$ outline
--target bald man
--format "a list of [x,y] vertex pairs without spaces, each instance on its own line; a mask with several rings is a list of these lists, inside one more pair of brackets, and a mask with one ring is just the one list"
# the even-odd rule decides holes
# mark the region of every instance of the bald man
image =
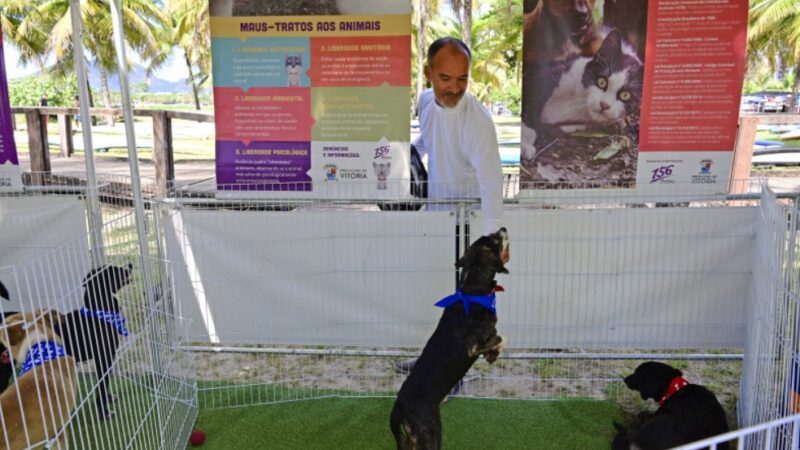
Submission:
[[430,199],[453,199],[479,197],[485,218],[483,235],[494,233],[502,226],[503,206],[503,178],[495,128],[489,111],[467,91],[471,59],[471,53],[463,42],[455,38],[447,37],[436,40],[429,48],[424,74],[433,87],[420,94],[420,135],[413,143],[421,155],[428,154],[428,190]]

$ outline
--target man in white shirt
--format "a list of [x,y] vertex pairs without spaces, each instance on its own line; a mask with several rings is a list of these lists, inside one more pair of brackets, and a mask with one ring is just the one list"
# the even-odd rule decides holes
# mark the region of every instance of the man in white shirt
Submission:
[[421,156],[428,155],[428,199],[458,199],[479,197],[485,220],[483,231],[484,235],[497,231],[501,226],[503,210],[503,179],[496,133],[490,113],[480,102],[467,91],[471,58],[470,51],[462,41],[449,37],[436,40],[429,48],[424,74],[433,87],[421,93],[419,102],[420,120],[420,135],[413,143]]
[[[419,102],[420,134],[413,143],[421,156],[428,155],[428,199],[458,199],[480,197],[484,219],[483,235],[494,233],[501,228],[503,209],[503,178],[495,128],[489,111],[467,91],[471,58],[470,50],[462,41],[449,37],[437,39],[428,49],[425,76],[433,87],[421,93]],[[395,369],[403,374],[413,369],[416,359],[395,363]],[[464,383],[460,379],[449,395],[456,395]]]

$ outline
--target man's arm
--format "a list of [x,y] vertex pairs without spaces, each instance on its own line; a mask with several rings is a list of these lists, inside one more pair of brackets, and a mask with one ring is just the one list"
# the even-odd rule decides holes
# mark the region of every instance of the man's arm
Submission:
[[484,235],[493,233],[502,226],[503,214],[503,177],[495,128],[492,119],[488,118],[476,125],[473,131],[472,147],[470,153],[471,164],[475,168],[480,190],[481,206],[485,219],[483,231]]

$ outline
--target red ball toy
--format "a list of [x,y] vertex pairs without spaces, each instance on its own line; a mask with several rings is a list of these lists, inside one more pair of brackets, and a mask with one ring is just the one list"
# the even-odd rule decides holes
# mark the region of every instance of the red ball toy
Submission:
[[189,441],[192,446],[199,446],[203,444],[205,440],[205,435],[202,431],[196,430],[198,431],[194,431],[190,434]]

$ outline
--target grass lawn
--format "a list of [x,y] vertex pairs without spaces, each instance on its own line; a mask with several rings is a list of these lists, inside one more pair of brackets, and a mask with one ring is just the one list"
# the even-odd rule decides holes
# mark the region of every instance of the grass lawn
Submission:
[[768,131],[758,131],[756,137],[757,139],[770,140],[776,141],[783,142],[785,146],[790,147],[800,147],[800,139],[790,140],[781,140],[778,134],[771,133]]
[[[207,410],[201,410],[196,427],[206,433],[205,449],[279,448],[285,449],[394,449],[394,442],[388,423],[394,398],[329,398],[258,406]],[[575,399],[554,401],[486,400],[461,398],[442,404],[443,442],[444,449],[604,449],[608,449],[614,434],[612,420],[622,420],[622,414],[615,404],[605,401]]]

